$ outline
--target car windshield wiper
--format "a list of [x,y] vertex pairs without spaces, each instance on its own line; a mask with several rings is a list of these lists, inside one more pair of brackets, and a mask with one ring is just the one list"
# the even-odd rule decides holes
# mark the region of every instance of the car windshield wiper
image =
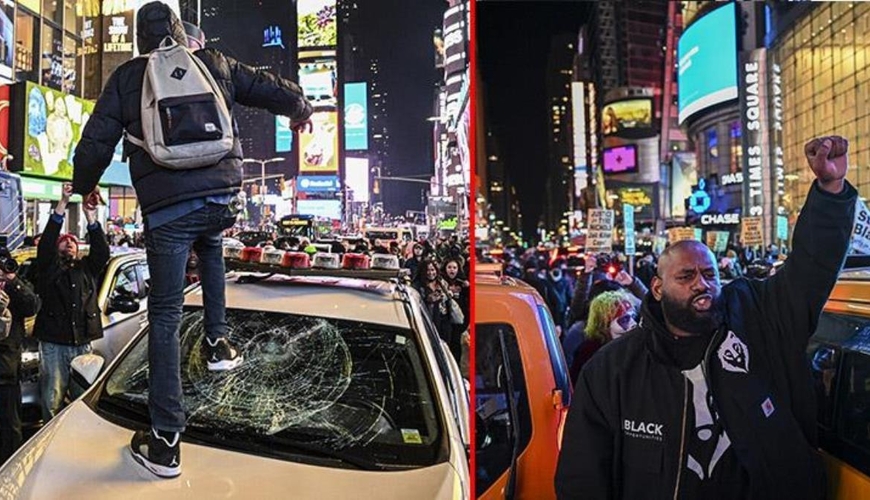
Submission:
[[285,456],[289,454],[315,456],[334,460],[361,470],[379,471],[388,468],[370,459],[358,455],[337,450],[313,443],[274,437],[244,436],[250,438],[244,440],[221,437],[214,429],[196,429],[188,428],[185,434],[199,441],[213,444],[217,439],[221,443],[241,450],[254,451],[267,455],[273,455]]

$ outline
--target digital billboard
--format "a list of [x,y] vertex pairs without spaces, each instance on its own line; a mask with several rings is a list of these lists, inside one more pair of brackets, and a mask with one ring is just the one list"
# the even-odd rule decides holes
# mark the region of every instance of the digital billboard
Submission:
[[605,148],[603,152],[603,172],[606,174],[613,174],[636,173],[638,170],[637,157],[637,147],[634,145],[627,145],[610,148]]
[[301,199],[297,201],[297,210],[299,214],[319,216],[328,218],[334,220],[341,220],[341,200],[305,200]]
[[334,176],[299,176],[297,179],[298,192],[312,193],[323,192],[337,192],[340,188],[340,182],[338,176],[332,175]]
[[292,150],[293,142],[293,131],[290,127],[290,119],[291,118],[279,115],[275,115],[275,150],[277,153],[288,152]]
[[653,101],[649,98],[642,98],[638,99],[630,99],[613,102],[606,104],[602,112],[602,133],[606,136],[638,137],[655,133],[653,125]]
[[13,35],[15,14],[14,10],[16,5],[10,0],[2,0],[2,9],[0,9],[0,77],[7,80],[13,80],[13,60],[15,53],[15,48],[14,43],[15,39]]
[[349,157],[345,159],[345,184],[350,191],[349,195],[352,202],[367,203],[370,201],[369,162],[368,158],[351,158]]
[[337,105],[337,82],[336,61],[332,59],[317,59],[317,60],[300,61],[299,78],[299,85],[316,110],[335,110]]
[[333,47],[337,45],[336,0],[298,0],[297,6],[298,44],[299,49],[322,47]]
[[72,179],[73,166],[72,162],[74,150],[81,136],[81,132],[93,112],[94,103],[42,86],[27,82],[25,87],[26,95],[26,106],[23,171],[27,173],[66,179]]
[[311,117],[313,125],[313,132],[300,134],[300,156],[299,173],[338,173],[338,122],[337,111],[328,112],[315,112]]
[[355,83],[346,83],[344,95],[345,149],[357,151],[368,149],[367,82],[357,82]]
[[678,44],[678,93],[679,123],[683,122],[693,114],[714,105],[738,98],[737,73],[736,7],[734,3],[728,3],[705,15],[693,23],[683,32]]

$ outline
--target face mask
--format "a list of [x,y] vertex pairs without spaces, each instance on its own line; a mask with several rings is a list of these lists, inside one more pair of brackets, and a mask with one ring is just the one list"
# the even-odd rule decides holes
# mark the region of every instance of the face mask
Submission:
[[629,331],[635,328],[637,325],[634,315],[630,313],[628,314],[624,314],[610,322],[610,330],[611,334],[614,339],[618,338]]

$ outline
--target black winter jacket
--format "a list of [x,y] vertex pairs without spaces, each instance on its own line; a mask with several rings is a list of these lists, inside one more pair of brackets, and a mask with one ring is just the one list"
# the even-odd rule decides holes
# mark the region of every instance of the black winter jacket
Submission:
[[[806,355],[807,344],[844,261],[849,245],[857,193],[850,184],[840,196],[822,192],[814,183],[794,230],[794,251],[776,275],[764,281],[739,279],[722,288],[726,311],[724,326],[710,338],[703,365],[708,388],[739,462],[748,475],[752,500],[781,498],[818,500],[825,497],[825,474],[817,447],[816,402]],[[556,488],[559,499],[680,499],[678,476],[686,477],[684,413],[692,394],[685,377],[665,353],[662,333],[666,331],[658,303],[648,295],[639,328],[602,348],[584,367],[576,384],[574,403],[569,411],[556,476]],[[745,357],[734,356],[745,344]]]
[[25,318],[36,315],[39,307],[39,299],[31,287],[20,278],[16,277],[15,279],[6,283],[4,289],[10,300],[8,309],[12,317],[9,335],[0,342],[0,385],[16,384],[20,382],[18,377],[21,357],[22,343],[25,336]]
[[[137,137],[143,137],[140,115],[141,92],[147,58],[135,58],[119,66],[109,78],[84,129],[75,151],[73,184],[75,193],[86,194],[92,191],[111,161],[115,148],[125,131]],[[128,141],[124,141],[124,154],[129,157],[131,177],[144,215],[186,200],[215,195],[235,194],[241,189],[243,152],[239,142],[237,124],[233,119],[234,147],[217,165],[193,170],[172,170],[156,165],[146,151]],[[195,53],[212,73],[225,98],[228,107],[232,112],[234,103],[265,109],[273,113],[290,117],[294,122],[306,119],[312,114],[312,107],[297,84],[242,64],[213,49],[203,49]],[[142,8],[137,15],[137,41],[140,54],[146,54],[157,48],[165,36],[170,36],[180,44],[186,45],[186,37],[182,24],[171,10],[163,4],[153,3]]]
[[48,222],[40,240],[37,252],[36,264],[38,272],[37,290],[42,302],[34,327],[34,336],[41,341],[69,345],[84,345],[103,336],[102,320],[98,302],[99,278],[109,259],[110,253],[103,230],[99,225],[89,231],[90,250],[88,256],[78,261],[70,268],[65,268],[62,264],[57,252],[57,246],[61,225],[52,218]]

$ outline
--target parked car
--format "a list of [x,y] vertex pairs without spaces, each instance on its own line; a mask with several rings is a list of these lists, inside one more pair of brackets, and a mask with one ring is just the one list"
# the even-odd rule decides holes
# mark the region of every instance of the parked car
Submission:
[[822,313],[816,332],[809,341],[808,354],[817,396],[820,445],[827,468],[829,500],[841,500],[870,498],[870,268],[843,271]]
[[571,400],[572,389],[567,367],[552,317],[543,300],[533,288],[513,278],[499,276],[489,267],[478,268],[475,278],[475,351],[476,487],[477,498],[485,500],[523,498],[546,499],[555,498],[554,478],[562,429]]
[[239,240],[244,246],[256,246],[268,241],[275,241],[275,236],[272,232],[264,231],[243,231],[235,235],[235,239]]
[[[244,365],[230,372],[210,373],[198,348],[204,336],[202,296],[199,287],[187,292],[180,334],[182,379],[189,422],[181,444],[182,476],[161,482],[134,462],[127,447],[134,430],[148,428],[148,328],[144,328],[83,395],[47,424],[0,469],[0,483],[7,494],[20,498],[207,498],[220,497],[321,499],[330,498],[379,499],[470,499],[468,397],[459,370],[412,287],[397,282],[360,278],[319,270],[318,276],[290,276],[235,272],[228,275],[226,289],[229,338],[245,355]],[[74,361],[76,380],[87,382]]]
[[[98,282],[100,283],[97,302],[102,313],[102,322],[104,330],[104,337],[92,343],[94,352],[104,358],[106,362],[112,361],[124,347],[147,322],[147,301],[150,277],[145,251],[136,249],[112,247],[110,259]],[[40,406],[39,371],[39,353],[37,340],[30,335],[26,340],[22,356],[21,375],[22,397],[22,423],[24,427],[37,427],[43,422]],[[26,278],[31,272],[31,263],[36,254],[23,250],[15,255],[23,260],[22,273]],[[28,333],[32,332],[33,318],[27,323]],[[88,249],[83,245],[82,251],[85,255]]]

